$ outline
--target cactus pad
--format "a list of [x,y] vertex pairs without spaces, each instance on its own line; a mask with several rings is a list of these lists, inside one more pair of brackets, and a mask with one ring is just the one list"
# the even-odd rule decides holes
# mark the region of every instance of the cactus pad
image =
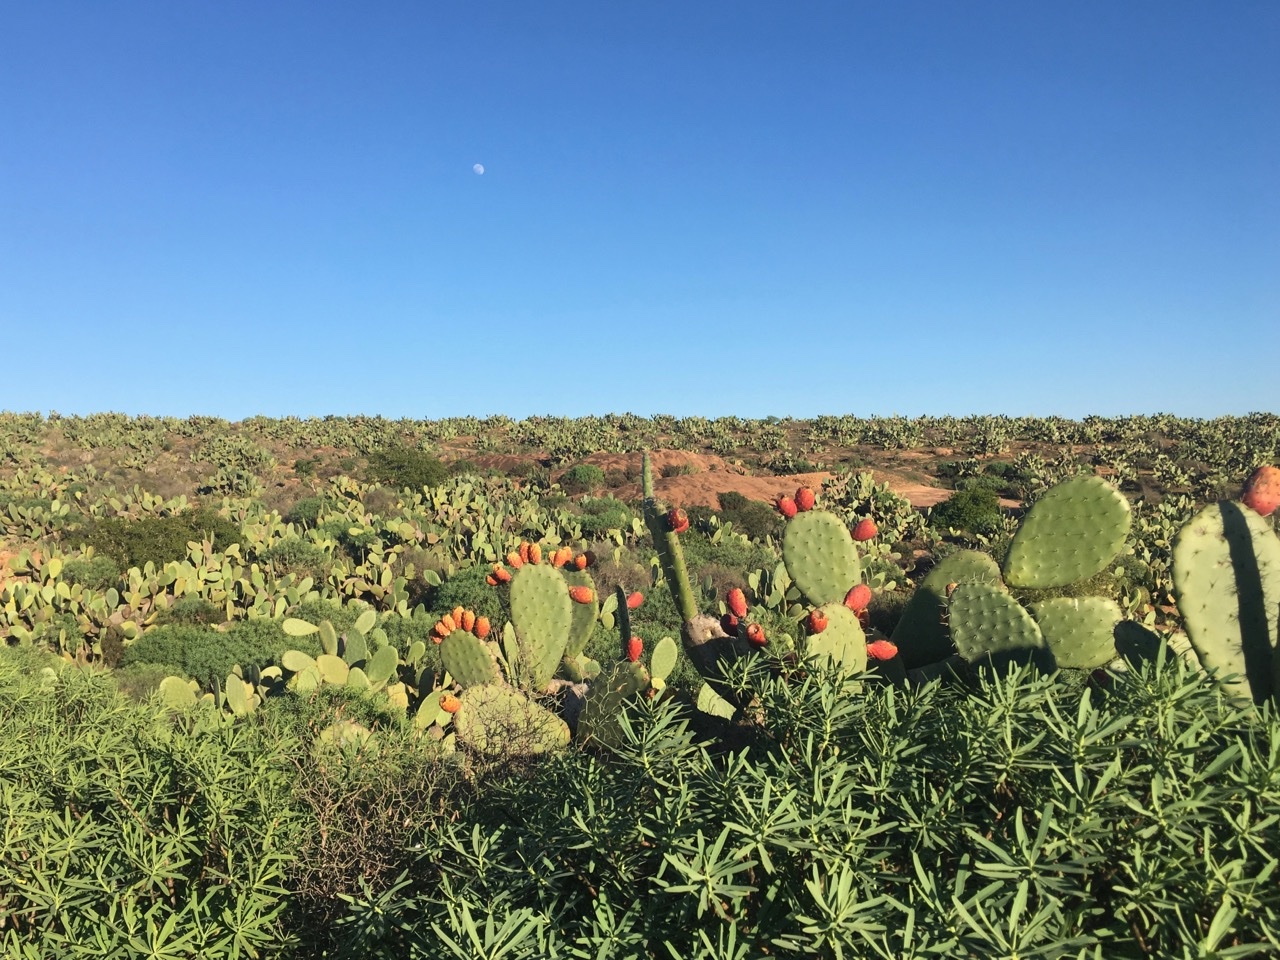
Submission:
[[465,631],[456,629],[440,643],[440,654],[443,665],[455,682],[465,688],[486,684],[502,683],[502,677],[496,658],[484,641]]
[[197,703],[196,690],[192,690],[192,683],[179,676],[166,676],[159,684],[158,691],[166,707],[174,709],[185,709],[193,706]]
[[357,632],[348,632],[344,637],[342,657],[348,665],[353,667],[364,663],[368,658],[368,646],[364,636]]
[[491,755],[535,755],[559,749],[569,744],[569,729],[562,719],[511,688],[494,684],[486,684],[465,689],[460,696],[461,705],[452,720],[459,740],[474,750]]
[[619,719],[628,702],[644,694],[650,687],[650,676],[641,663],[618,662],[608,675],[599,677],[590,687],[578,725],[579,738],[583,741],[593,741],[612,747],[620,745],[622,732]]
[[783,557],[789,575],[811,604],[817,606],[842,601],[849,589],[861,579],[860,562],[850,533],[841,520],[831,513],[820,510],[812,510],[798,515],[787,523],[783,541]]
[[1233,695],[1260,703],[1270,695],[1275,685],[1273,645],[1280,613],[1280,542],[1267,519],[1233,501],[1224,501],[1204,507],[1179,533],[1173,542],[1173,578],[1177,602],[1190,641],[1204,668],[1239,676],[1227,686]]
[[650,671],[653,678],[659,678],[665,681],[675,667],[678,657],[678,647],[675,641],[670,637],[662,637],[653,649],[650,659]]
[[947,601],[946,587],[952,583],[980,582],[999,585],[1000,569],[989,555],[973,550],[963,550],[946,557],[937,563],[921,582],[903,610],[901,618],[890,639],[899,647],[904,666],[909,670],[944,660],[955,651],[946,621]]
[[1129,531],[1131,517],[1129,503],[1118,490],[1099,477],[1079,476],[1052,487],[1029,510],[1015,536],[1004,564],[1004,579],[1011,587],[1048,588],[1065,586],[1100,573],[1119,552]]
[[558,570],[548,565],[527,565],[515,573],[510,588],[510,603],[518,640],[520,655],[534,690],[543,690],[549,683],[564,654],[573,620],[573,602],[570,598],[566,581]]
[[867,666],[866,638],[857,616],[841,602],[826,603],[818,609],[827,616],[827,626],[821,633],[811,635],[805,640],[805,655],[825,655],[845,672],[853,674],[865,671]]
[[1112,599],[1096,596],[1078,598],[1064,597],[1049,599],[1032,604],[1031,610],[1057,665],[1064,668],[1093,669],[1106,665],[1117,657],[1114,630],[1124,615]]
[[565,658],[575,658],[582,654],[594,630],[599,611],[599,603],[596,593],[595,583],[590,574],[585,571],[571,570],[562,574],[568,586],[585,586],[591,590],[593,597],[588,603],[573,603],[568,639],[564,652]]
[[350,668],[346,662],[339,657],[328,654],[321,654],[316,658],[315,663],[324,682],[333,685],[342,685],[346,683]]
[[399,658],[397,650],[394,646],[388,645],[380,648],[369,660],[365,669],[371,684],[375,689],[379,689],[386,685],[395,674],[399,665]]
[[1052,668],[1053,662],[1038,625],[1018,602],[996,585],[972,582],[958,585],[951,596],[948,609],[952,637],[959,654],[972,665],[980,669],[990,667],[1002,672],[1011,663],[1033,662],[1045,668]]

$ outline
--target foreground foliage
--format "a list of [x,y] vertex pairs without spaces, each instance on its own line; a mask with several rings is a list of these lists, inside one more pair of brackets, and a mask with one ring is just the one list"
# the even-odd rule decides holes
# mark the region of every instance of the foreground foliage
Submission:
[[207,709],[180,716],[123,701],[103,678],[70,666],[54,672],[6,652],[0,660],[0,822],[7,824],[0,850],[0,943],[15,957],[818,957],[1246,956],[1280,947],[1280,722],[1271,707],[1234,703],[1175,658],[1109,680],[1105,691],[1076,677],[1015,673],[978,688],[933,684],[913,690],[852,682],[821,671],[778,678],[745,666],[740,682],[760,699],[762,723],[694,732],[678,699],[639,701],[615,753],[570,751],[511,770],[429,760],[411,737],[381,736],[376,752],[318,748],[311,703],[296,698],[234,723]]

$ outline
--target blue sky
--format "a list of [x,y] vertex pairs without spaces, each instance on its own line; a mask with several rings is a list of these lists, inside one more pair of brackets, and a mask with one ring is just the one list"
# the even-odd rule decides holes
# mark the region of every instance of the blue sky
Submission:
[[663,412],[686,415],[1174,413],[1193,417],[1280,409],[1280,5],[1273,0],[1097,2],[563,2],[39,2],[0,5],[0,409],[241,416],[363,413],[415,417]]

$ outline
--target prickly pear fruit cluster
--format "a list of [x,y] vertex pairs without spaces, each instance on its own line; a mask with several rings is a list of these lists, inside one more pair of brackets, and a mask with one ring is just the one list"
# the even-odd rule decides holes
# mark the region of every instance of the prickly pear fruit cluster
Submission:
[[[491,587],[511,582],[513,575],[512,571],[519,570],[527,564],[537,565],[544,562],[543,548],[537,543],[521,542],[518,548],[508,552],[505,557],[506,565],[494,563],[486,581]],[[583,571],[590,563],[590,554],[576,554],[570,546],[562,546],[551,552],[545,559],[552,567],[559,569],[567,567]]]
[[459,606],[439,619],[433,627],[432,632],[432,638],[436,644],[442,643],[444,639],[457,630],[473,634],[480,640],[486,639],[490,632],[491,626],[489,619],[484,616],[477,616],[473,611],[465,609]]

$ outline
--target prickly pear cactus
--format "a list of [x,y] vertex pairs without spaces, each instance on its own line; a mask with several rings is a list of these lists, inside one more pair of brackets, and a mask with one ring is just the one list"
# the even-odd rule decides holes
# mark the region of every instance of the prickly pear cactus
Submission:
[[1104,666],[1116,657],[1115,627],[1124,617],[1118,605],[1112,599],[1096,596],[1087,596],[1078,598],[1062,597],[1044,600],[1031,605],[1031,612],[1057,665],[1064,668],[1093,669]]
[[621,661],[607,674],[602,674],[590,687],[578,724],[578,739],[585,743],[593,742],[609,747],[616,747],[621,741],[622,731],[619,719],[628,702],[646,693],[650,688],[651,676],[642,664],[637,662]]
[[542,691],[547,687],[564,655],[574,621],[573,602],[564,576],[554,566],[526,564],[512,578],[510,592],[512,620],[516,628],[522,664],[527,670],[532,689]]
[[440,643],[440,656],[445,669],[459,686],[468,688],[485,684],[498,684],[504,682],[496,657],[487,644],[472,633],[457,628]]
[[946,557],[936,564],[919,584],[904,608],[899,622],[892,633],[891,640],[898,647],[905,667],[910,670],[942,661],[954,653],[955,649],[946,621],[948,585],[971,582],[1000,584],[1000,568],[989,555],[973,550],[963,550]]
[[1066,586],[1098,574],[1119,554],[1129,530],[1131,518],[1129,503],[1118,490],[1098,476],[1080,476],[1065,481],[1051,488],[1035,503],[1021,523],[1004,563],[1004,579],[1010,586],[1040,589]]
[[484,684],[463,690],[459,698],[460,704],[452,719],[458,739],[473,750],[490,755],[537,755],[561,749],[568,744],[570,737],[569,727],[560,717],[530,700],[521,693],[504,685]]
[[783,539],[782,550],[787,572],[809,602],[815,606],[842,601],[849,589],[861,580],[861,566],[850,531],[837,516],[822,510],[811,510],[798,514],[788,521]]
[[806,655],[824,656],[845,672],[853,674],[865,671],[867,667],[867,644],[865,635],[857,616],[841,602],[825,603],[817,609],[827,618],[826,627],[819,633],[810,635],[805,642]]
[[1261,704],[1277,687],[1274,645],[1280,613],[1280,542],[1267,519],[1233,501],[1222,501],[1203,508],[1179,533],[1173,543],[1173,578],[1177,603],[1191,642],[1204,668],[1237,677],[1226,684],[1232,695]]
[[1034,663],[1045,669],[1052,669],[1054,663],[1039,627],[1026,610],[998,585],[972,582],[958,585],[952,593],[948,608],[952,636],[959,654],[977,670],[990,669],[1002,672],[1012,663]]

